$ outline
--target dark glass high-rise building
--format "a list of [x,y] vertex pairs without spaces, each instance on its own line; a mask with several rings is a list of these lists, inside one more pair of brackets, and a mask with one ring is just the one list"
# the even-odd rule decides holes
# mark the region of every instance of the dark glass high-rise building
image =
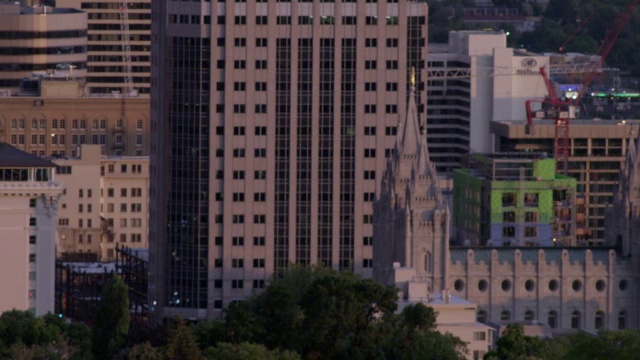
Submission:
[[150,298],[156,319],[178,315],[190,318],[210,318],[219,316],[226,305],[264,287],[272,273],[291,264],[322,264],[371,276],[373,199],[380,185],[380,176],[395,143],[398,122],[405,117],[411,68],[415,69],[418,113],[424,114],[426,73],[427,5],[417,1],[294,1],[247,1],[155,1],[152,6],[152,112],[150,245],[151,251]]

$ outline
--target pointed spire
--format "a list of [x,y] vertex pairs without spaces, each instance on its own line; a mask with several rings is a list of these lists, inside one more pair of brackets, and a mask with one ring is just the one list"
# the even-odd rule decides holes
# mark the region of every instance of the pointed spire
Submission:
[[400,155],[418,155],[419,151],[420,136],[418,115],[415,100],[415,76],[412,72],[412,82],[410,88],[409,96],[405,121],[402,127],[401,139],[398,150]]

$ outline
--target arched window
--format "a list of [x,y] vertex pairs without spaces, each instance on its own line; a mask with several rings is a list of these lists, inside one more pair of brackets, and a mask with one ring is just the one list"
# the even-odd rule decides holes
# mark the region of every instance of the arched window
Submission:
[[622,330],[626,329],[626,322],[627,312],[624,310],[623,310],[619,312],[618,317],[618,329]]
[[500,318],[501,321],[510,321],[511,319],[511,315],[509,311],[507,310],[503,310],[505,311],[502,311]]
[[524,320],[529,321],[535,320],[534,319],[535,315],[533,311],[531,310],[526,310],[524,316]]
[[595,329],[600,330],[604,328],[604,313],[600,310],[595,313],[594,322]]
[[424,256],[424,271],[427,273],[431,273],[432,271],[432,256],[431,252],[427,251]]
[[484,323],[486,323],[487,319],[487,314],[485,310],[479,310],[477,313],[477,322]]
[[581,313],[578,311],[576,310],[572,312],[571,319],[571,328],[574,329],[579,329],[581,326]]
[[553,329],[557,328],[557,312],[553,310],[550,310],[548,314],[548,323],[549,327],[553,328]]

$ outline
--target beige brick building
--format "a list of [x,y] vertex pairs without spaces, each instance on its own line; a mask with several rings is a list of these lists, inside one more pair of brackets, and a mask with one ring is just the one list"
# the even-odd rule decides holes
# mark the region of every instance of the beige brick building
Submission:
[[91,253],[101,260],[114,260],[116,244],[124,245],[135,248],[148,248],[148,157],[138,157],[134,156],[114,157],[100,156],[100,146],[84,145],[77,151],[78,157],[60,158],[53,159],[60,174],[58,180],[65,185],[65,192],[60,201],[60,210],[57,229],[58,237],[58,255]]
[[74,156],[77,146],[83,144],[100,144],[103,154],[118,156],[148,156],[149,142],[149,99],[138,97],[116,97],[78,96],[78,90],[83,85],[73,81],[63,81],[43,80],[40,87],[42,96],[14,96],[0,97],[0,140],[8,143],[26,152],[40,156]]

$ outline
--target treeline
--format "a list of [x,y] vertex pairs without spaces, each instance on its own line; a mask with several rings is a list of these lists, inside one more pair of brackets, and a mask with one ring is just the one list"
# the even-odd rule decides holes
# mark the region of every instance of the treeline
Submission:
[[128,290],[123,281],[116,277],[105,287],[92,329],[78,323],[69,323],[60,317],[52,315],[36,318],[30,312],[12,311],[0,315],[0,358],[25,359],[263,359],[295,360],[300,359],[462,359],[467,351],[465,345],[459,338],[438,333],[435,326],[436,316],[432,308],[420,304],[406,307],[401,313],[397,313],[397,288],[384,286],[351,273],[322,268],[292,268],[274,277],[265,291],[244,301],[232,303],[226,311],[224,319],[186,324],[182,319],[175,319],[165,326],[148,330],[130,327]]

